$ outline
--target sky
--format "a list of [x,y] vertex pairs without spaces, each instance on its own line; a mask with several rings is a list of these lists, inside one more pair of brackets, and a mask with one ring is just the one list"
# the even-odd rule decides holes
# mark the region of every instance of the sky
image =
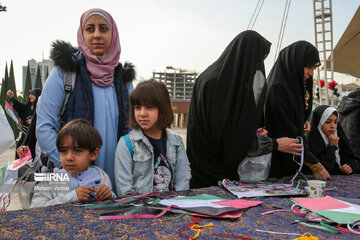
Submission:
[[[200,73],[216,60],[234,37],[241,32],[247,30],[250,21],[258,1],[252,0],[133,0],[129,1],[117,0],[57,0],[0,0],[1,5],[7,6],[7,12],[0,12],[0,77],[4,78],[6,62],[8,66],[13,59],[17,90],[22,89],[22,66],[26,66],[28,60],[33,59],[40,61],[48,59],[52,41],[59,39],[77,45],[76,36],[81,14],[88,9],[96,7],[107,10],[114,18],[118,26],[121,48],[120,62],[130,61],[135,65],[137,73],[137,80],[152,78],[152,71],[164,71],[167,66],[172,66],[193,71]],[[313,0],[293,0],[291,3],[281,48],[299,40],[305,40],[315,44],[314,35]],[[265,0],[253,28],[272,43],[271,51],[265,62],[266,73],[269,73],[273,63],[286,0]],[[332,0],[333,20],[333,34],[334,48],[360,4],[360,0]],[[335,80],[340,83],[354,82],[355,78],[340,74],[335,74]]]

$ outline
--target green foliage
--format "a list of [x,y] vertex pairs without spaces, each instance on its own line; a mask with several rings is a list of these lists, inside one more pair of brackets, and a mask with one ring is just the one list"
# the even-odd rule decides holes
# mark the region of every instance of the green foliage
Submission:
[[0,96],[0,102],[1,106],[4,106],[5,100],[7,95],[6,92],[7,92],[5,80],[6,79],[2,78],[2,82]]
[[1,97],[0,99],[1,103],[1,104],[4,108],[5,101],[7,98],[7,92],[8,88],[7,90],[9,76],[8,75],[8,68],[6,63],[5,70],[5,75],[2,82]]
[[36,78],[35,85],[34,87],[37,88],[42,89],[41,73],[40,71],[39,64],[37,68]]
[[45,77],[45,81],[48,77],[49,75],[49,71],[47,67],[47,69]]
[[[6,99],[7,99],[7,92],[8,90],[12,90],[14,93],[15,98],[16,96],[16,91],[14,75],[13,67],[13,63],[11,61],[10,74],[10,78],[8,72],[7,63],[5,69],[5,74],[4,78],[2,82],[1,97],[1,105],[4,107]],[[8,121],[13,131],[15,139],[18,137],[19,133],[19,131],[17,127],[17,124],[6,114],[7,121]],[[9,103],[12,105],[12,104],[10,101]]]
[[8,80],[7,85],[7,90],[10,90],[14,92],[14,96],[17,97],[16,91],[16,87],[14,74],[13,61],[11,61],[10,67],[10,71]]
[[33,89],[32,88],[31,76],[30,72],[30,69],[29,62],[27,68],[27,73],[25,83],[25,87],[23,95],[24,96],[23,103],[27,103],[29,99],[29,90]]

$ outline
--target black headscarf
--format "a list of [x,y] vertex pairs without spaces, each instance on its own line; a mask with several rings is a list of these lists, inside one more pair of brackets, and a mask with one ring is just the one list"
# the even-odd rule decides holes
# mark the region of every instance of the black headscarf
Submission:
[[[330,174],[343,174],[339,169],[339,167],[335,160],[335,155],[333,158],[329,158],[326,154],[327,147],[325,143],[324,138],[322,137],[318,126],[321,118],[324,113],[330,106],[325,105],[321,105],[314,110],[311,119],[311,123],[312,129],[308,136],[309,150],[315,155]],[[338,153],[340,158],[341,165],[348,164],[354,171],[358,171],[359,167],[358,164],[357,159],[354,155],[347,137],[339,122],[337,128],[337,135],[339,138],[338,148],[339,147]],[[332,113],[336,113],[338,115],[336,110]]]
[[260,70],[265,77],[263,62],[270,50],[271,43],[255,31],[244,31],[233,39],[219,58],[202,73],[195,82],[190,106],[187,133],[187,153],[191,165],[192,177],[190,184],[191,188],[203,187],[216,185],[218,180],[226,178],[232,179],[237,178],[237,166],[248,153],[250,146],[256,135],[256,130],[260,121],[257,110],[262,108],[263,101],[259,100],[257,106],[254,98],[253,81],[256,71]]
[[[278,58],[273,67],[267,79],[268,88],[265,105],[265,126],[269,132],[269,136],[274,138],[285,137],[295,138],[304,135],[304,124],[308,118],[312,110],[313,78],[311,77],[304,82],[304,67],[317,66],[320,61],[317,49],[311,44],[305,41],[298,41],[288,46],[281,51]],[[292,155],[279,152],[273,153],[270,176],[275,177],[281,177],[294,174],[299,167],[296,163],[292,162]],[[306,102],[305,98],[306,94],[308,98]]]

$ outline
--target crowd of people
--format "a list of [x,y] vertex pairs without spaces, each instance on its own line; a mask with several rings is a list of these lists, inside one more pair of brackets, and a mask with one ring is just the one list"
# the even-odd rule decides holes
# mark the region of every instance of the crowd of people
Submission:
[[[168,90],[164,84],[153,80],[142,81],[134,88],[132,82],[136,75],[132,63],[119,64],[121,50],[117,26],[111,15],[103,9],[90,9],[82,14],[77,34],[78,49],[63,41],[54,41],[51,56],[56,66],[47,79],[41,94],[32,90],[30,100],[26,107],[31,110],[18,111],[25,123],[33,125],[36,130],[36,137],[31,140],[39,146],[33,151],[31,156],[41,158],[43,167],[38,171],[66,173],[70,176],[69,191],[65,193],[53,191],[34,192],[31,207],[37,207],[77,201],[89,202],[155,191],[178,191],[215,185],[224,178],[235,180],[241,179],[239,168],[244,159],[269,155],[268,173],[265,177],[279,178],[293,175],[300,171],[323,180],[329,179],[334,174],[350,174],[359,172],[359,128],[360,98],[358,93],[344,97],[343,101],[352,102],[351,109],[348,103],[340,104],[339,109],[324,105],[313,110],[313,72],[320,64],[318,50],[309,42],[297,41],[284,48],[280,53],[267,78],[265,74],[264,61],[270,51],[271,43],[257,32],[248,30],[240,33],[231,41],[219,58],[197,78],[193,90],[188,119],[186,149],[180,136],[172,134],[168,130],[174,118]],[[13,93],[7,92],[15,106],[20,105],[13,97]],[[67,76],[73,79],[69,87],[66,80]],[[18,156],[22,154],[23,143],[18,149]],[[41,181],[40,185],[52,184]],[[354,134],[355,124],[358,132]]]

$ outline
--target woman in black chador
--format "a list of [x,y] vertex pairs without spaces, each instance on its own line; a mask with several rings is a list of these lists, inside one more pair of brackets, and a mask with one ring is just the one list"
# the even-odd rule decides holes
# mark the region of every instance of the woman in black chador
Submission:
[[[18,114],[24,126],[28,128],[27,131],[30,133],[27,133],[28,136],[34,134],[34,129],[36,125],[36,113],[35,113],[38,100],[41,94],[42,90],[37,88],[32,88],[34,89],[29,90],[29,99],[28,103],[25,104],[20,102],[15,98],[14,93],[10,90],[7,91],[7,95],[12,102],[13,102],[13,106],[15,110]],[[21,138],[19,140],[16,145],[16,149],[22,145],[29,145],[30,148],[33,154],[35,154],[35,151],[36,137],[34,142],[28,142],[28,140],[26,139],[34,139],[32,138],[25,138],[26,134],[21,134]],[[16,154],[15,158],[19,157]],[[36,155],[32,155],[33,157]],[[32,124],[30,123],[35,122]]]
[[[216,185],[218,181],[225,178],[232,179],[238,179],[237,169],[239,164],[247,155],[255,140],[256,144],[256,129],[261,125],[261,110],[263,106],[265,92],[262,91],[265,84],[264,61],[270,50],[271,43],[254,31],[244,31],[233,39],[219,58],[202,73],[195,82],[190,107],[187,131],[187,152],[190,163],[192,177],[189,187],[194,188]],[[299,144],[294,144],[295,139],[285,139],[280,143],[269,138],[265,138],[261,141],[269,141],[268,148],[262,153],[271,152],[275,148],[285,145],[294,153]]]
[[338,113],[336,108],[325,105],[321,105],[314,110],[311,119],[312,130],[310,132],[308,137],[309,147],[310,151],[315,155],[320,163],[326,170],[330,174],[349,174],[358,172],[359,168],[357,159],[354,155],[347,137],[338,121]]
[[13,103],[14,108],[17,113],[18,113],[20,118],[21,118],[23,124],[27,127],[30,125],[33,115],[35,111],[38,100],[41,94],[41,89],[35,88],[30,90],[29,91],[29,99],[28,103],[25,104],[20,102],[15,98],[14,93],[10,90],[7,91],[7,95]]
[[[310,125],[307,121],[312,110],[313,80],[312,76],[315,68],[320,65],[319,54],[317,49],[311,44],[305,41],[298,41],[288,46],[281,51],[267,79],[268,89],[265,104],[265,126],[267,127],[270,137],[276,138],[285,136],[295,138],[299,136],[303,138],[304,142],[304,164],[310,167],[315,177],[319,179],[325,179],[329,178],[329,174],[318,166],[316,158],[309,152],[305,136],[310,130]],[[273,153],[270,173],[270,177],[279,177],[294,175],[300,166],[292,160],[293,155],[276,151]]]

